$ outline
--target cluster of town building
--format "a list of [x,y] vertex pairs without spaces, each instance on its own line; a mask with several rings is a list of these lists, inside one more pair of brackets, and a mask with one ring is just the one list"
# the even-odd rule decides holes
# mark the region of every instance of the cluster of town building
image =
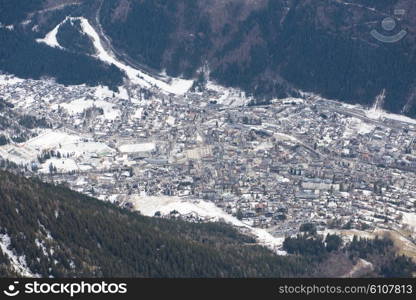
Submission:
[[[47,118],[53,129],[34,129],[40,140],[47,130],[66,136],[61,144],[50,142],[50,147],[34,147],[30,141],[0,147],[0,155],[21,164],[26,161],[28,172],[35,172],[45,180],[64,183],[73,189],[107,201],[134,208],[130,200],[133,195],[150,196],[172,196],[208,200],[251,226],[265,228],[278,237],[295,234],[302,223],[313,222],[321,229],[336,228],[368,230],[375,228],[401,229],[412,224],[416,209],[416,122],[405,118],[390,118],[385,114],[370,111],[358,106],[350,106],[312,96],[274,100],[267,105],[224,105],[223,98],[232,97],[244,99],[244,95],[229,94],[226,89],[206,90],[202,92],[189,92],[184,95],[168,95],[157,90],[144,90],[136,86],[128,85],[116,92],[107,89],[82,86],[66,87],[49,81],[20,80],[9,82],[3,79],[0,89],[0,96],[14,104],[16,112]],[[30,148],[38,152],[36,156],[17,155]]]

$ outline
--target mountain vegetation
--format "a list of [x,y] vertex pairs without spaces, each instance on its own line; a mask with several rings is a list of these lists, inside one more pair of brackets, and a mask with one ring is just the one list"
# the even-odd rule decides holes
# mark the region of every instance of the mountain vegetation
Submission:
[[[265,248],[254,245],[254,239],[241,234],[228,225],[216,223],[198,224],[144,217],[140,215],[74,192],[62,186],[56,186],[43,183],[37,180],[30,180],[2,171],[0,175],[0,236],[7,235],[10,239],[10,249],[18,257],[24,257],[30,271],[43,277],[227,277],[264,277],[303,276],[311,272],[308,259],[296,256],[280,257]],[[7,256],[4,252],[0,259],[0,266],[4,276],[10,276],[14,271]]]
[[25,262],[24,266],[32,275],[44,277],[260,277],[305,277],[328,276],[332,267],[327,265],[335,256],[340,262],[344,261],[347,271],[360,257],[369,261],[376,266],[370,276],[397,276],[410,277],[415,270],[415,265],[410,259],[396,255],[392,243],[385,239],[367,240],[354,239],[352,243],[345,245],[336,235],[328,235],[325,239],[307,232],[295,238],[287,238],[283,246],[290,255],[280,257],[264,247],[257,245],[252,237],[240,234],[237,230],[225,224],[219,223],[196,224],[177,220],[144,217],[137,212],[132,212],[72,191],[61,185],[46,184],[36,179],[28,179],[0,170],[0,242],[8,251],[0,251],[0,276],[21,276],[21,270],[15,268],[11,262],[10,253]]
[[[241,88],[261,99],[265,99],[293,94],[299,89],[320,94],[326,97],[353,103],[371,105],[378,94],[386,88],[385,109],[395,112],[403,112],[413,116],[416,112],[414,95],[415,57],[411,53],[415,46],[412,40],[414,32],[408,30],[408,37],[397,43],[385,44],[374,39],[369,32],[398,4],[396,0],[376,1],[355,1],[350,5],[338,1],[326,0],[308,1],[286,0],[243,1],[191,1],[181,0],[171,1],[155,0],[149,1],[112,0],[104,1],[100,15],[103,28],[113,41],[115,46],[134,60],[158,70],[166,70],[169,75],[196,78],[202,65],[208,65],[211,71],[211,78],[225,85]],[[401,21],[404,29],[416,21],[410,14]],[[400,8],[408,8],[410,1],[402,1]]]
[[77,53],[81,53],[93,55],[95,52],[94,46],[91,40],[87,35],[83,33],[79,20],[75,20],[63,23],[60,27],[60,30],[58,31],[57,38],[58,43],[64,48],[70,51]]
[[293,237],[289,237],[285,239],[283,247],[289,254],[307,257],[312,261],[319,262],[316,266],[315,274],[329,274],[331,266],[327,264],[335,258],[338,262],[338,268],[349,265],[354,265],[361,259],[366,261],[371,264],[371,271],[369,270],[361,275],[369,277],[391,277],[395,278],[400,277],[411,278],[416,271],[416,264],[408,257],[397,254],[396,249],[392,240],[384,237],[377,237],[374,239],[359,238],[355,235],[351,242],[344,244],[341,238],[334,234],[329,234],[325,237],[320,235],[307,233],[303,233]]
[[[416,60],[414,55],[416,30],[416,18],[411,10],[412,0],[352,0],[348,2],[331,0],[302,1],[296,0],[226,0],[141,0],[80,0],[76,1],[62,0],[57,3],[47,0],[24,1],[0,0],[0,22],[4,25],[14,24],[14,30],[0,29],[0,69],[23,77],[38,78],[43,75],[54,77],[60,82],[67,84],[87,83],[91,85],[104,84],[114,87],[122,81],[123,73],[113,66],[107,66],[90,56],[92,49],[91,42],[77,30],[77,25],[64,24],[56,37],[69,51],[64,51],[37,44],[34,40],[43,37],[67,16],[85,16],[111,44],[119,58],[154,73],[165,71],[168,75],[197,79],[200,75],[201,68],[209,66],[211,78],[226,86],[238,87],[255,96],[258,103],[267,103],[268,98],[298,95],[298,90],[313,92],[328,98],[371,106],[375,97],[385,90],[386,94],[384,108],[389,111],[416,116],[415,84]],[[376,40],[369,32],[376,30],[385,35],[392,35],[401,29],[406,30],[407,36],[396,43],[387,44]],[[381,21],[388,15],[395,17],[398,25],[395,32],[386,32],[381,26]],[[405,12],[402,16],[393,15],[396,7]],[[16,60],[28,62],[25,64],[13,64]],[[58,65],[53,63],[57,59],[62,63]]]

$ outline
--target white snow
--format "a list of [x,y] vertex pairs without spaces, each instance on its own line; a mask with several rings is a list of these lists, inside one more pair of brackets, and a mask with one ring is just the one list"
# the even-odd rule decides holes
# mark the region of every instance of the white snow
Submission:
[[90,100],[92,99],[87,100],[81,98],[68,103],[56,104],[51,107],[55,109],[59,107],[64,109],[71,115],[75,115],[83,113],[86,109],[94,107],[102,108],[104,113],[104,118],[108,120],[114,120],[121,115],[121,111],[115,107],[115,105],[109,102],[102,100]]
[[402,115],[399,115],[385,112],[382,108],[382,106],[386,97],[386,92],[384,88],[381,93],[377,96],[374,104],[372,108],[371,109],[366,111],[365,114],[369,119],[381,120],[385,119],[389,119],[398,121],[412,124],[416,124],[416,120],[410,118]]
[[68,154],[72,156],[73,157],[78,157],[87,155],[91,156],[92,154],[96,154],[102,156],[115,153],[115,150],[106,145],[106,144],[98,142],[75,142],[77,143],[72,143],[64,145],[62,145],[62,147],[56,150],[59,150],[61,154]]
[[173,94],[183,94],[187,92],[191,87],[194,82],[191,80],[184,80],[176,78],[172,79],[170,83],[167,83],[156,79],[130,66],[126,65],[115,58],[113,54],[108,52],[104,47],[99,36],[95,30],[90,24],[88,20],[82,17],[78,18],[75,18],[81,21],[81,26],[84,32],[90,37],[93,42],[94,46],[96,50],[96,57],[101,60],[109,64],[113,64],[125,72],[129,78],[132,82],[146,87],[156,86],[163,90]]
[[4,28],[10,31],[13,31],[14,29],[14,25],[3,25],[0,21],[0,28]]
[[194,213],[200,217],[212,221],[224,221],[224,222],[249,231],[256,237],[259,243],[275,251],[281,255],[285,255],[286,252],[277,250],[282,246],[284,239],[275,237],[265,230],[258,228],[254,228],[246,224],[234,217],[226,213],[220,208],[213,203],[201,200],[192,199],[187,199],[176,197],[167,197],[163,196],[159,197],[146,197],[135,195],[131,199],[136,209],[146,216],[153,216],[158,211],[163,215],[168,214],[172,211],[176,210],[183,215]]
[[5,145],[0,147],[0,156],[4,158],[14,162],[18,164],[24,164],[28,163],[37,159],[37,155],[41,154],[43,151],[56,149],[63,145],[74,143],[82,139],[78,136],[70,135],[64,132],[47,129],[37,136],[24,143],[18,144],[11,144]]
[[120,99],[128,100],[129,99],[129,95],[127,89],[124,87],[118,87],[119,91],[120,92],[116,93],[116,97]]
[[175,125],[175,121],[176,119],[172,116],[168,116],[167,120],[166,118],[166,123],[171,126],[174,126]]
[[373,268],[373,264],[372,263],[360,258],[350,271],[346,274],[341,277],[345,277],[348,278],[352,277],[358,273],[356,272],[359,272],[363,270],[367,270],[367,272]]
[[112,98],[115,93],[112,91],[106,86],[99,85],[101,86],[97,86],[95,90],[95,96],[100,99],[111,98]]
[[219,104],[229,107],[239,107],[247,105],[253,99],[246,96],[245,92],[238,89],[232,88],[227,88],[219,85],[212,81],[208,81],[205,88],[216,92],[220,95],[219,98],[213,98],[209,100],[215,100]]
[[313,93],[301,92],[301,95],[306,98],[310,97],[314,99],[332,102],[339,104],[343,107],[351,109],[359,110],[363,112],[365,117],[374,120],[379,120],[388,119],[401,122],[412,124],[416,124],[416,119],[411,118],[406,116],[397,114],[389,113],[381,109],[385,96],[385,91],[382,91],[382,93],[376,97],[375,103],[371,109],[368,109],[358,104],[349,104],[340,102],[336,100],[327,99]]
[[3,86],[13,85],[21,83],[22,83],[26,80],[18,78],[12,75],[10,75],[0,74],[0,85]]
[[290,183],[290,179],[284,177],[280,175],[277,175],[276,177],[277,181],[281,182],[282,183]]
[[80,169],[75,161],[76,160],[71,159],[63,158],[60,159],[55,157],[50,159],[46,160],[42,167],[39,171],[41,173],[45,173],[45,174],[50,172],[49,167],[52,163],[52,166],[56,167],[57,171],[61,173],[76,171],[80,170]]
[[107,98],[114,98],[128,100],[129,98],[128,92],[126,88],[122,86],[118,87],[119,91],[120,92],[115,92],[111,90],[106,86],[100,86],[102,85],[95,87],[95,95],[98,99],[103,100]]
[[47,250],[45,246],[45,242],[36,238],[35,241],[36,246],[42,250],[44,256],[48,256],[49,255]]
[[[77,164],[75,159],[82,157],[88,160],[93,157],[100,157],[113,154],[117,151],[102,143],[93,141],[85,136],[76,135],[56,130],[46,129],[38,136],[31,139],[25,143],[19,144],[9,144],[0,147],[0,156],[18,164],[26,164],[32,162],[37,162],[37,156],[42,154],[43,151],[52,151],[59,152],[62,156],[60,159],[54,157],[44,163],[41,168],[41,172],[49,172],[49,164],[52,163],[61,171],[84,170],[90,169],[90,166],[81,163]],[[104,164],[98,164],[96,168],[104,167]],[[66,158],[65,156],[70,156]]]
[[366,116],[370,119],[379,120],[388,119],[411,124],[416,124],[416,119],[413,119],[409,117],[402,115],[395,114],[386,112],[380,109],[371,109],[366,112]]
[[125,153],[129,153],[148,152],[154,150],[156,147],[155,143],[142,143],[138,144],[126,144],[119,147],[120,152]]
[[402,221],[403,223],[408,225],[414,229],[415,231],[416,229],[416,214],[414,213],[407,213],[403,212],[403,217]]
[[65,20],[56,26],[53,30],[48,33],[47,33],[45,37],[41,39],[36,39],[36,42],[41,43],[43,43],[51,47],[55,48],[64,49],[59,43],[57,39],[57,35],[60,27],[66,20],[65,18]]
[[[57,36],[60,26],[66,22],[69,21],[79,20],[84,34],[89,36],[92,41],[96,51],[95,57],[100,60],[109,64],[113,64],[117,67],[125,72],[127,76],[133,83],[149,88],[155,86],[169,93],[180,95],[184,94],[192,87],[193,81],[191,80],[186,80],[178,78],[167,78],[167,82],[155,78],[143,72],[125,64],[117,59],[111,51],[105,49],[98,34],[85,17],[67,17],[42,39],[35,40],[40,43],[44,43],[49,46],[54,48],[65,49],[58,43]],[[122,97],[126,97],[125,93]]]
[[346,119],[347,123],[344,134],[344,138],[356,135],[357,134],[367,134],[372,132],[375,128],[375,126],[371,124],[366,123],[360,119],[355,117],[353,117]]
[[302,104],[306,101],[305,100],[300,98],[288,97],[289,98],[277,99],[273,99],[272,102],[277,102],[282,103],[286,105],[292,105],[293,103],[298,104]]
[[264,142],[260,143],[254,147],[254,151],[267,150],[271,150],[269,149],[273,148],[273,143],[269,142]]
[[134,118],[141,119],[143,114],[143,109],[144,108],[140,107],[134,112],[134,114],[132,115]]
[[68,144],[72,144],[76,142],[81,140],[80,136],[71,135],[64,132],[57,131],[53,130],[45,130],[44,133],[30,140],[23,144],[24,145],[36,149],[45,150],[54,148],[58,148],[60,146]]
[[11,244],[11,240],[8,234],[0,234],[0,248],[4,255],[8,257],[12,267],[20,276],[27,277],[40,277],[40,275],[36,274],[35,274],[28,268],[25,256],[24,255],[20,256],[17,256],[14,251],[10,248]]

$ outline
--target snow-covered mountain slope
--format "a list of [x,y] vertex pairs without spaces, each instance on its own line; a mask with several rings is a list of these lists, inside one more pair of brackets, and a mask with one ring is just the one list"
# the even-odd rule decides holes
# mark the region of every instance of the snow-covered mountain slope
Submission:
[[136,209],[145,215],[153,217],[157,211],[163,215],[167,215],[173,211],[177,211],[182,215],[188,215],[192,214],[206,221],[212,221],[216,222],[221,221],[225,222],[252,234],[260,244],[269,248],[282,256],[287,253],[279,250],[282,246],[285,237],[278,238],[274,237],[264,229],[255,228],[224,212],[221,208],[217,207],[214,203],[196,199],[185,199],[177,197],[149,197],[133,196],[132,201],[134,204]]
[[6,255],[7,259],[9,259],[12,270],[18,274],[23,277],[40,277],[40,275],[36,274],[33,273],[27,265],[26,259],[25,255],[18,256],[15,251],[11,246],[11,240],[9,235],[7,234],[0,234],[0,248],[2,252]]
[[[416,115],[415,70],[415,58],[408,53],[413,53],[415,48],[415,17],[412,0],[369,1],[365,0],[326,0],[306,1],[284,0],[228,0],[193,1],[177,0],[168,1],[160,0],[114,0],[110,1],[96,0],[60,1],[32,0],[37,4],[19,9],[7,8],[7,14],[0,12],[0,23],[13,26],[16,37],[22,35],[50,46],[62,55],[62,47],[68,50],[59,39],[62,25],[56,26],[68,16],[82,22],[82,31],[93,43],[92,47],[99,61],[117,66],[133,84],[141,84],[144,88],[155,87],[169,93],[182,95],[191,87],[191,81],[179,78],[198,79],[200,67],[208,64],[212,70],[212,79],[221,85],[239,89],[263,101],[278,97],[296,96],[298,90],[303,90],[346,102],[371,106],[374,97],[385,88],[386,100],[382,108],[387,111],[412,116]],[[16,73],[16,66],[9,66],[6,59],[0,69],[28,78],[39,78],[53,66],[42,66],[35,72],[24,68]],[[372,36],[373,31],[388,37],[406,31],[404,38],[393,44],[385,44]],[[55,76],[61,83],[80,84],[77,71],[75,67],[69,72],[77,76]],[[391,32],[384,30],[382,21],[388,17],[393,18],[396,26]],[[222,103],[236,103],[234,99],[221,99]],[[102,84],[104,79],[98,78],[91,84]],[[82,64],[78,55],[71,62]],[[9,48],[14,45],[14,40],[5,42]],[[33,56],[27,55],[24,60],[30,61]],[[18,50],[24,52],[25,45]]]
[[191,87],[194,81],[175,78],[169,78],[166,82],[155,78],[119,60],[111,50],[105,48],[98,33],[87,19],[83,17],[66,17],[63,21],[56,26],[53,30],[46,34],[44,38],[35,40],[39,42],[55,48],[64,49],[59,43],[57,39],[57,35],[62,25],[67,22],[80,21],[81,27],[83,31],[92,41],[95,49],[94,57],[108,64],[113,64],[124,72],[131,83],[139,85],[146,88],[156,87],[168,93],[179,95],[186,93]]

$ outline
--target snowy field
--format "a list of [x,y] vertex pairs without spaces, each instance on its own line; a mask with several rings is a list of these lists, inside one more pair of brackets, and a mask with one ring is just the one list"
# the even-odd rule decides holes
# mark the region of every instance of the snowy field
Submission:
[[45,130],[36,137],[31,139],[25,143],[17,144],[11,144],[5,145],[0,147],[0,156],[5,159],[7,159],[18,164],[26,164],[36,160],[38,155],[42,153],[42,151],[50,150],[59,148],[64,145],[75,143],[80,141],[80,137],[79,137],[62,132],[50,130]]
[[119,151],[123,153],[133,153],[148,152],[153,150],[156,148],[156,144],[154,143],[140,143],[136,144],[128,144],[122,145],[119,147]]
[[[116,150],[109,147],[103,143],[90,141],[87,137],[54,130],[46,129],[40,135],[22,144],[9,144],[0,147],[0,156],[18,164],[27,164],[33,162],[37,162],[37,158],[45,151],[49,151],[53,150],[60,153],[61,158],[53,157],[45,161],[40,168],[40,172],[45,173],[49,173],[49,167],[51,163],[56,167],[59,172],[82,171],[89,170],[91,167],[78,163],[77,160],[85,161],[92,157],[99,157],[116,154]],[[100,167],[106,167],[103,163]]]
[[220,97],[216,99],[214,98],[211,100],[216,100],[217,103],[228,107],[238,107],[246,105],[252,100],[252,98],[248,98],[244,92],[238,89],[232,88],[226,88],[221,86],[217,84],[212,81],[208,81],[206,87],[209,91],[210,90],[214,91],[220,94]]
[[53,148],[58,148],[63,145],[72,144],[81,141],[82,138],[78,136],[72,135],[66,133],[53,130],[45,130],[42,134],[22,144],[22,146],[33,148],[37,150],[45,150]]
[[75,115],[82,114],[86,109],[94,107],[103,109],[103,117],[108,120],[114,120],[121,116],[121,110],[117,109],[115,105],[109,102],[101,100],[96,100],[96,101],[88,99],[81,98],[81,99],[74,100],[68,103],[56,104],[52,105],[52,109],[57,109],[60,107],[68,112],[68,114],[73,116]]

